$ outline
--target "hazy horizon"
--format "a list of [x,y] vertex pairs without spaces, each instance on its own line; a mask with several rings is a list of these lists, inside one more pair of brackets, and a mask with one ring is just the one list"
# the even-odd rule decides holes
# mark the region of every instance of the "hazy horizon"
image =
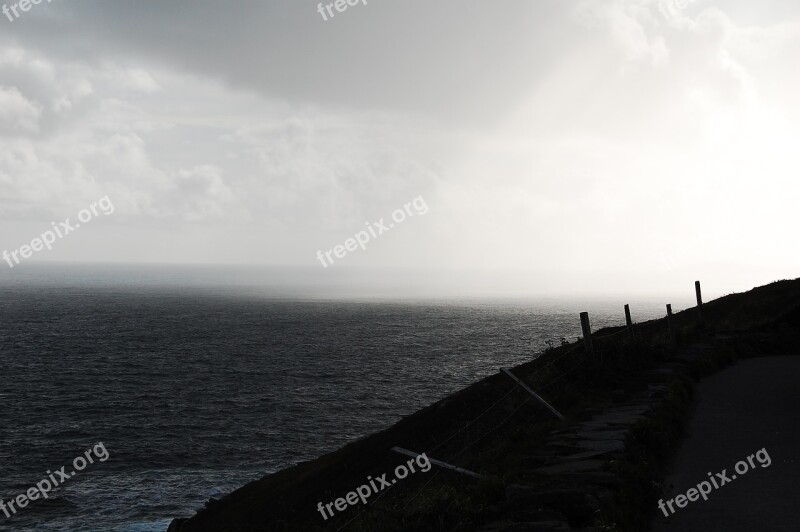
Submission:
[[[17,285],[116,289],[123,288],[193,289],[265,298],[335,300],[414,300],[425,301],[450,300],[466,302],[517,301],[547,300],[589,304],[599,301],[672,303],[676,309],[689,307],[695,304],[693,271],[682,272],[679,278],[670,282],[657,274],[646,276],[634,276],[623,274],[580,274],[566,275],[562,272],[509,272],[422,270],[395,270],[360,268],[343,268],[331,272],[312,267],[194,264],[73,263],[33,263],[10,270],[0,270],[0,287]],[[780,279],[766,280],[729,277],[700,277],[705,302],[732,293],[739,293]]]

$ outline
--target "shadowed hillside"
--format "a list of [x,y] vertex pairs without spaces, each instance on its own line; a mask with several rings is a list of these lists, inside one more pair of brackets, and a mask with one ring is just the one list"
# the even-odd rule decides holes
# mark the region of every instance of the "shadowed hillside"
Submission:
[[[664,466],[680,436],[692,388],[692,379],[712,372],[738,357],[770,352],[796,342],[800,325],[800,280],[783,281],[705,303],[702,322],[695,307],[673,315],[674,341],[665,319],[597,331],[593,333],[594,354],[588,355],[582,341],[556,347],[511,371],[564,415],[563,421],[508,376],[498,372],[422,410],[391,427],[317,459],[284,470],[247,485],[218,501],[209,501],[206,508],[190,519],[173,521],[170,531],[251,530],[353,530],[518,530],[521,523],[525,530],[644,530]],[[435,465],[430,471],[412,474],[362,503],[349,505],[324,521],[317,503],[328,504],[374,479],[407,462],[408,458],[390,450],[394,447],[404,448],[485,476],[482,480]]]

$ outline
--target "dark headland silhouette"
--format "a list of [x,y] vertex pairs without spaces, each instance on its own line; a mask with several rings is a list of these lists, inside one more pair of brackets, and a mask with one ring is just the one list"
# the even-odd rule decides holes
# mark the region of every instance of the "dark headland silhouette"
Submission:
[[[254,481],[219,500],[211,500],[193,518],[173,520],[169,532],[230,531],[387,531],[648,530],[658,510],[657,503],[667,490],[664,484],[688,424],[696,382],[725,368],[740,358],[796,354],[800,331],[800,280],[786,280],[707,302],[701,309],[691,308],[662,319],[594,331],[591,354],[582,340],[547,349],[539,358],[509,370],[522,384],[500,371],[404,419],[388,429],[356,441],[339,450]],[[425,454],[434,464],[429,472],[412,474],[359,505],[340,504],[344,509],[324,518],[318,506],[342,499],[367,481],[392,472],[410,459],[392,448]],[[743,480],[738,488],[749,492],[754,505],[760,494]],[[480,478],[451,469],[447,465],[479,474]]]

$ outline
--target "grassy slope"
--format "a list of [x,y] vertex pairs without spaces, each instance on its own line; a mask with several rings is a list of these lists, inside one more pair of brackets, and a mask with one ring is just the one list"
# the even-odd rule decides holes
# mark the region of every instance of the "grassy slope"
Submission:
[[[242,487],[220,501],[213,501],[195,517],[173,525],[172,530],[191,531],[214,530],[335,530],[351,520],[348,530],[472,530],[496,516],[498,504],[503,500],[504,488],[515,483],[536,484],[537,476],[530,471],[549,432],[566,422],[558,422],[508,377],[499,374],[488,377],[412,415],[388,429],[355,442],[335,452],[279,472]],[[595,343],[604,360],[586,358],[581,347],[573,344],[556,348],[512,371],[553,402],[570,420],[582,419],[589,408],[613,401],[616,395],[641,388],[640,373],[671,357],[664,320],[655,320],[637,325],[637,339],[631,342],[626,333],[602,339],[620,329],[597,330]],[[706,325],[697,324],[695,308],[674,315],[679,338],[684,341],[702,338],[719,331],[758,331],[774,333],[800,326],[800,280],[783,281],[709,302],[704,307]],[[375,477],[390,472],[405,459],[388,450],[394,446],[404,447],[494,477],[492,481],[480,482],[435,468],[431,472],[412,475],[364,507],[350,508],[325,522],[316,510],[317,502],[330,502],[363,484],[368,475]]]

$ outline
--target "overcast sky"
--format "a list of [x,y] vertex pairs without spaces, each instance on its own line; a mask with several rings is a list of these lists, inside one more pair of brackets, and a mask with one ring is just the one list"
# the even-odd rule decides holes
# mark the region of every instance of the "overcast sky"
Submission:
[[0,248],[14,250],[102,197],[109,196],[116,210],[58,241],[53,251],[37,252],[31,261],[94,261],[292,265],[323,269],[316,256],[422,195],[428,214],[414,216],[340,260],[331,268],[415,269],[550,272],[548,281],[568,285],[589,271],[597,280],[608,274],[622,287],[627,274],[649,283],[698,277],[728,279],[734,289],[799,274],[800,248],[797,244],[800,155],[800,4],[795,0],[697,0],[671,13],[648,0],[368,0],[324,20],[315,2],[302,0],[172,1],[56,0],[35,5],[12,21],[0,17]]

